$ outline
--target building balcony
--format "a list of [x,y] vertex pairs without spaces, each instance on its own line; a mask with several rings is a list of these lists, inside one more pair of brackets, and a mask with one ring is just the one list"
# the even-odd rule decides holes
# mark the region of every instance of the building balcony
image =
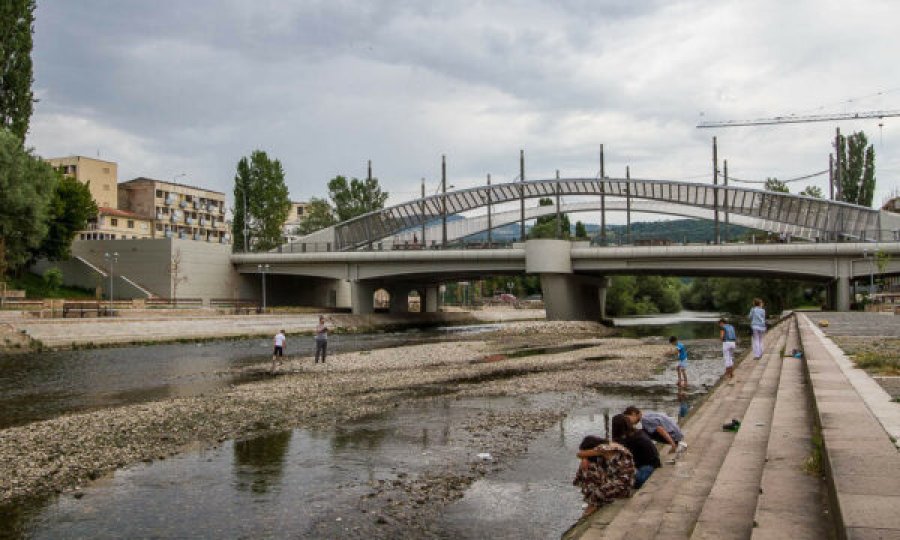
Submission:
[[179,204],[179,205],[182,209],[187,208],[188,204],[188,202],[186,201],[181,201]]
[[171,214],[169,217],[170,221],[173,223],[177,222],[179,219],[179,218],[177,214]]
[[204,218],[200,218],[199,221],[199,226],[203,227],[208,226],[209,222],[209,220]]
[[165,204],[168,205],[172,205],[176,202],[174,197],[173,196],[169,196],[165,198]]
[[163,233],[166,238],[172,238],[174,235],[173,231],[169,230],[167,230]]
[[190,225],[194,225],[195,223],[195,219],[191,217],[187,217],[185,220],[186,224]]

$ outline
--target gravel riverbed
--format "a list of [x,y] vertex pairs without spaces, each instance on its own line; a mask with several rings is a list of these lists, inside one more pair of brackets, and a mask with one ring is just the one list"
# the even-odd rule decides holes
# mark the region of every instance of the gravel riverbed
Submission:
[[[669,347],[659,342],[609,337],[610,331],[600,325],[585,323],[519,322],[471,340],[388,348],[329,356],[327,364],[314,365],[309,357],[288,358],[274,377],[267,374],[267,363],[245,368],[246,374],[258,376],[259,381],[200,396],[165,400],[60,417],[0,431],[0,504],[20,498],[74,490],[116,469],[137,463],[164,459],[189,449],[213,446],[224,441],[295,428],[325,428],[394,408],[407,401],[435,396],[511,396],[547,392],[586,392],[610,383],[648,380],[669,361]],[[511,412],[472,419],[470,429],[462,430],[454,444],[482,448],[489,433],[493,462],[473,463],[466,473],[441,471],[400,480],[391,492],[403,491],[404,497],[387,506],[398,510],[383,519],[401,520],[424,499],[436,496],[445,501],[460,497],[469,484],[508,457],[526,449],[529,440],[561,418],[562,410],[553,408],[527,414]],[[373,484],[370,498],[384,497],[385,486]],[[523,348],[544,348],[540,354],[517,356]]]

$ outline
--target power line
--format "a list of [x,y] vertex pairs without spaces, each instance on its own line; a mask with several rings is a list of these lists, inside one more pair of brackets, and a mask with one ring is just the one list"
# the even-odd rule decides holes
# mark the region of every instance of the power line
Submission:
[[706,128],[734,127],[766,125],[833,121],[854,120],[858,119],[875,118],[881,119],[889,117],[900,117],[900,110],[887,110],[885,111],[872,111],[848,113],[813,115],[789,115],[766,118],[761,118],[749,120],[734,120],[701,122],[696,127],[701,129]]
[[[784,180],[779,180],[780,182],[785,183],[789,183],[808,179],[823,175],[829,172],[827,169],[822,171],[801,176]],[[750,180],[742,179],[731,176],[729,176],[729,181],[734,181],[744,183],[761,184],[765,184],[768,180]]]

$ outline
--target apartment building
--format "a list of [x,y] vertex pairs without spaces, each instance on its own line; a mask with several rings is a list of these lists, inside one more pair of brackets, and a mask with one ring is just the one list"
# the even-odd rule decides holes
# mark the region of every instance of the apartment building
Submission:
[[153,220],[144,217],[134,213],[113,208],[99,207],[97,216],[89,220],[87,230],[78,233],[78,238],[83,240],[148,239],[153,237]]
[[167,237],[219,243],[231,243],[230,226],[226,219],[226,206],[224,193],[182,184],[142,177],[119,184],[118,191],[119,208],[154,221],[153,228],[153,238]]
[[290,238],[294,236],[294,231],[299,224],[305,219],[308,209],[309,203],[304,201],[292,201],[290,210],[283,226],[283,232],[286,237]]
[[117,208],[117,163],[83,156],[70,156],[46,159],[46,161],[56,168],[61,170],[67,176],[73,177],[80,182],[88,184],[91,194],[98,207],[111,208]]

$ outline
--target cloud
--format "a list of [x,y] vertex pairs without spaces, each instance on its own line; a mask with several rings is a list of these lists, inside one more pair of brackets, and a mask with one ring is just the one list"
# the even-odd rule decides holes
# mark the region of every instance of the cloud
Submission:
[[[846,103],[846,99],[900,86],[896,76],[884,70],[899,42],[893,24],[900,14],[900,5],[873,0],[851,10],[839,2],[699,2],[540,1],[435,3],[410,1],[212,1],[132,3],[91,0],[83,2],[43,2],[38,5],[35,42],[36,90],[40,93],[29,141],[41,154],[102,152],[130,175],[166,176],[183,172],[209,188],[228,192],[238,158],[261,148],[283,161],[293,198],[324,195],[326,181],[337,173],[361,177],[370,158],[383,185],[399,200],[418,192],[421,177],[435,186],[443,153],[456,185],[475,185],[490,172],[498,179],[512,179],[518,172],[518,150],[527,149],[527,177],[596,174],[599,143],[605,143],[609,174],[622,174],[629,164],[637,177],[692,178],[710,170],[710,140],[714,134],[736,177],[794,176],[826,167],[834,124],[696,130],[698,120],[895,107],[900,91]],[[891,179],[900,166],[892,151],[900,140],[886,120],[882,135],[875,121],[843,124],[844,132],[864,128],[877,143],[880,197],[897,184]]]

